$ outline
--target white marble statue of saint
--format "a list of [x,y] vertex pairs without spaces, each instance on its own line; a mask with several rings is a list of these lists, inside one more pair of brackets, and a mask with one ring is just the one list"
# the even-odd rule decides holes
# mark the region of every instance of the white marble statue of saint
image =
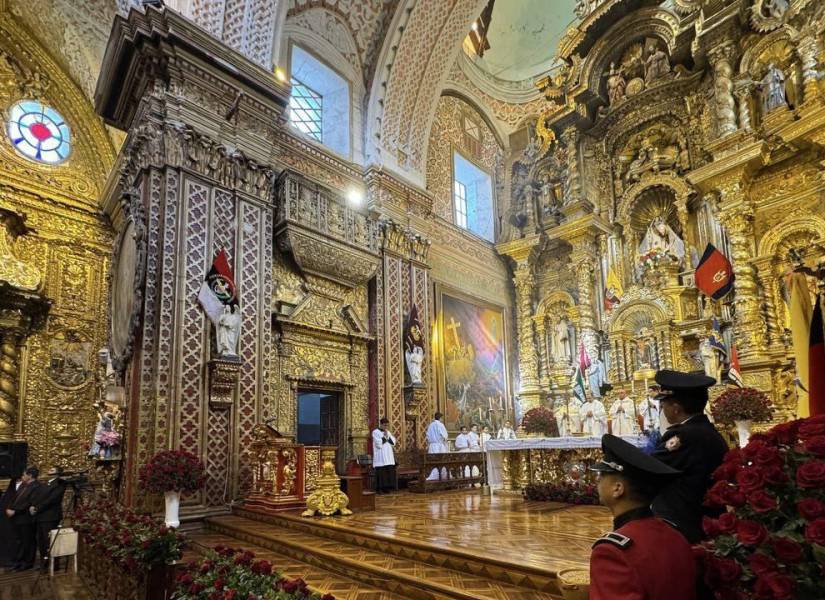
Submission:
[[787,107],[786,91],[785,84],[785,75],[774,63],[770,63],[766,74],[759,84],[761,95],[763,114],[767,114],[780,107]]
[[414,346],[412,351],[406,351],[405,354],[406,363],[412,384],[417,385],[422,384],[422,372],[424,357],[424,349],[420,346]]
[[566,319],[561,317],[554,327],[553,344],[553,355],[556,362],[569,364],[571,359],[570,341],[568,323]]
[[662,216],[658,216],[651,223],[640,245],[639,250],[641,256],[653,250],[657,250],[662,253],[670,256],[681,261],[685,254],[685,244],[672,228],[670,227]]
[[601,388],[606,379],[605,364],[597,357],[595,357],[587,369],[587,376],[591,393],[594,398],[601,398]]
[[612,435],[625,436],[633,435],[638,428],[636,419],[635,404],[633,400],[629,398],[624,390],[620,390],[618,398],[611,404],[610,413]]
[[600,437],[608,432],[607,419],[607,412],[604,405],[601,400],[595,399],[584,402],[581,406],[580,411],[581,427],[584,434],[589,436]]
[[722,363],[721,351],[712,344],[708,336],[700,344],[700,354],[706,376],[714,378],[717,382],[721,382]]
[[226,305],[223,312],[220,316],[217,323],[216,333],[218,353],[220,357],[234,357],[238,356],[237,351],[242,321],[239,309],[236,305]]

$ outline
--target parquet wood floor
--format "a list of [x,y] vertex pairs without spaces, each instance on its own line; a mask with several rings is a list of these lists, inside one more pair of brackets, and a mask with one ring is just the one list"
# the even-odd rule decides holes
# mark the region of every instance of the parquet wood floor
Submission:
[[[610,528],[610,515],[601,507],[572,507],[560,504],[528,502],[519,497],[486,495],[477,490],[421,495],[402,493],[377,498],[377,511],[358,513],[349,517],[304,519],[292,514],[237,510],[234,515],[208,519],[204,541],[215,535],[234,537],[235,545],[264,547],[273,553],[273,563],[290,575],[301,575],[315,588],[342,598],[362,598],[355,589],[347,588],[347,582],[356,581],[365,591],[386,590],[389,598],[481,600],[485,599],[546,600],[559,597],[555,574],[564,567],[587,567],[592,541]],[[324,587],[338,584],[341,593]]]
[[[57,570],[51,579],[46,573],[37,580],[38,571],[30,570],[23,572],[16,572],[8,571],[0,572],[0,600],[93,600],[93,596],[88,591],[79,576],[70,571]],[[36,580],[38,586],[34,586]]]

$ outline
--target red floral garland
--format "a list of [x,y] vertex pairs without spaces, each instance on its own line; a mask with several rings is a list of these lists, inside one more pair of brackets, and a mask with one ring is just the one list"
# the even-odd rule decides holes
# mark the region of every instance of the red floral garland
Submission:
[[150,492],[163,493],[170,491],[185,492],[193,492],[202,488],[206,479],[204,464],[198,457],[191,453],[183,450],[167,450],[156,454],[139,470],[139,480],[141,485]]

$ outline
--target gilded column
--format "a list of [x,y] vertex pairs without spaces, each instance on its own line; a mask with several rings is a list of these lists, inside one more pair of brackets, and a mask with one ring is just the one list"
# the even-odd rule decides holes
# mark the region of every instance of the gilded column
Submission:
[[0,439],[10,439],[15,437],[17,418],[19,406],[18,373],[19,375],[19,347],[20,339],[16,334],[5,332],[0,339]]
[[735,106],[732,77],[733,73],[732,62],[734,51],[733,43],[726,43],[710,51],[709,56],[713,68],[717,126],[720,138],[737,130]]
[[752,132],[752,122],[750,110],[751,84],[746,82],[738,82],[734,90],[737,101],[739,113],[739,126],[743,131]]
[[579,322],[579,329],[581,333],[581,337],[590,356],[596,356],[595,318],[593,304],[593,289],[594,285],[593,274],[598,263],[595,251],[595,244],[592,237],[585,237],[575,241],[571,259],[576,275],[578,294]]
[[539,368],[538,372],[541,386],[545,387],[549,387],[549,368],[546,341],[546,319],[544,315],[539,315],[534,318],[536,333],[538,352],[538,356]]
[[774,264],[773,257],[764,257],[754,262],[757,272],[758,280],[762,290],[767,333],[767,343],[773,349],[780,349],[782,345],[782,338],[776,306],[776,281],[781,276],[780,267]]
[[578,152],[578,131],[575,127],[571,126],[564,131],[561,137],[562,142],[565,144],[567,152],[568,170],[568,175],[566,184],[564,203],[567,204],[573,203],[581,199],[581,179]]
[[818,56],[820,52],[819,42],[816,36],[813,32],[805,32],[799,40],[796,49],[801,62],[804,93],[804,102],[807,103],[819,97],[819,85]]
[[759,286],[754,268],[750,261],[753,254],[753,215],[749,210],[728,210],[722,213],[722,221],[728,234],[735,281],[735,309],[736,331],[740,358],[748,358],[764,352],[766,348],[765,324],[760,315]]
[[535,277],[531,265],[526,261],[518,264],[514,274],[514,280],[519,335],[518,336],[519,358],[520,392],[524,412],[538,405],[540,394],[538,383],[538,364],[536,343],[533,324],[533,291],[535,287]]

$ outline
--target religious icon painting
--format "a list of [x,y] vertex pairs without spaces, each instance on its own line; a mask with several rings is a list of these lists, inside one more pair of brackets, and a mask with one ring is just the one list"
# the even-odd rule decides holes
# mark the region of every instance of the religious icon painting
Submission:
[[47,164],[54,165],[64,162],[71,152],[70,129],[64,118],[54,109],[34,100],[24,100],[14,105],[10,110],[9,119],[7,123],[7,132],[9,139],[17,151],[28,159]]
[[497,430],[508,418],[512,419],[512,408],[509,399],[506,362],[505,318],[503,308],[478,301],[467,299],[446,292],[440,294],[439,326],[440,332],[439,339],[440,371],[444,402],[445,423],[450,430],[458,430],[461,425],[475,424]]

